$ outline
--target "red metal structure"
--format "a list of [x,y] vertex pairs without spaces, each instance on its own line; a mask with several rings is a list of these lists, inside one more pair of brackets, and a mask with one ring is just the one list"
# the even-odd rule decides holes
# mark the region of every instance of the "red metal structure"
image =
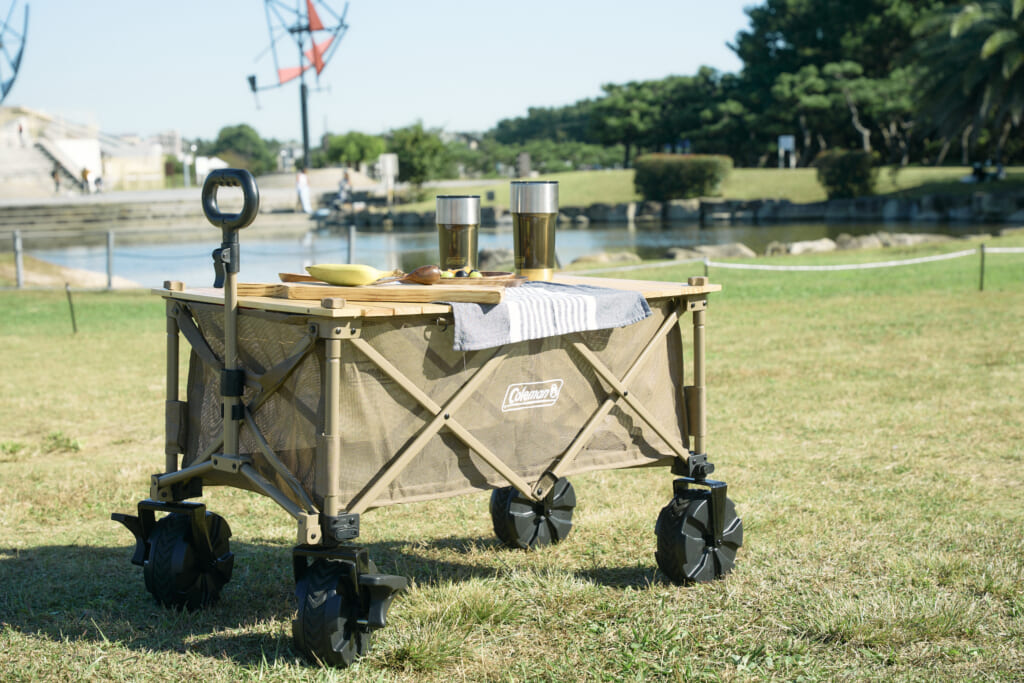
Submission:
[[26,2],[24,9],[22,29],[19,33],[13,26],[12,21],[17,3],[13,1],[6,16],[0,26],[0,104],[2,104],[5,98],[13,86],[24,53],[25,41],[28,29],[28,20],[29,10]]
[[[258,91],[281,87],[297,78],[300,82],[300,102],[303,137],[303,166],[309,166],[308,88],[305,78],[306,71],[314,69],[317,80],[336,51],[348,26],[345,20],[348,7],[347,2],[339,15],[323,0],[298,0],[293,8],[281,0],[264,0],[266,19],[271,42],[268,48],[259,57],[265,56],[268,52],[272,55],[277,83],[260,87],[254,74],[248,77],[249,86],[254,94]],[[282,60],[278,52],[279,45],[286,36],[298,50],[298,65]]]

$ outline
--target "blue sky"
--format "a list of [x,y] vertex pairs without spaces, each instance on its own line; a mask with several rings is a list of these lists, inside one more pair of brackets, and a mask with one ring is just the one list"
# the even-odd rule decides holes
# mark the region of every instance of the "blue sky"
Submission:
[[[556,106],[599,95],[601,84],[693,73],[703,64],[734,73],[741,63],[726,46],[748,23],[743,8],[756,3],[751,0],[520,0],[513,2],[438,0],[349,0],[348,31],[320,79],[321,91],[310,94],[310,132],[315,140],[325,131],[378,133],[422,120],[424,125],[452,131],[484,131],[503,118],[525,115],[528,106]],[[213,138],[222,126],[248,122],[265,138],[301,139],[298,81],[259,94],[259,110],[245,80],[253,73],[263,85],[275,78],[272,58],[256,58],[270,43],[262,0],[172,0],[136,2],[109,0],[30,0],[30,24],[22,69],[4,105],[23,105],[78,122],[98,124],[105,132],[148,134],[176,128],[186,137]],[[298,49],[281,42],[282,67],[288,56]],[[24,0],[14,0],[19,25]],[[0,0],[0,11],[6,12],[13,0]],[[344,0],[327,0],[340,13]]]

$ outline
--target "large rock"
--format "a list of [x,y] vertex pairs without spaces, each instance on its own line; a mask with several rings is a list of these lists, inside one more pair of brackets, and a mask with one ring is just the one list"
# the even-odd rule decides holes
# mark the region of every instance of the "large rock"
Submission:
[[586,211],[587,217],[593,222],[609,222],[612,211],[612,207],[610,205],[602,203],[596,203],[589,206]]
[[695,222],[700,220],[701,212],[699,199],[677,199],[669,201],[666,211],[666,218],[670,221],[691,221]]
[[612,205],[601,203],[597,203],[588,207],[586,214],[589,219],[594,222],[630,222],[634,220],[636,215],[636,207],[635,203],[630,202]]
[[497,249],[483,249],[478,252],[478,269],[482,271],[509,271],[513,270],[514,262],[514,250],[507,248],[501,248]]
[[700,201],[701,221],[705,222],[730,221],[732,218],[733,208],[733,202],[722,199],[702,198]]
[[636,214],[635,218],[638,220],[660,220],[664,212],[664,206],[662,202],[652,201],[645,201],[636,206]]
[[764,222],[770,222],[778,220],[780,213],[787,209],[792,203],[788,200],[784,200],[771,199],[762,201],[755,211],[755,222],[761,223]]
[[788,254],[795,255],[813,253],[825,253],[835,251],[837,247],[836,242],[829,238],[821,238],[817,240],[810,240],[793,242],[788,245]]
[[884,246],[877,234],[854,236],[844,233],[838,236],[836,240],[837,248],[842,250],[865,249],[876,249]]
[[815,203],[799,204],[790,203],[777,205],[774,214],[774,219],[781,222],[818,221],[824,220],[826,212],[829,202],[813,202]]
[[599,252],[582,256],[572,261],[573,264],[609,264],[638,263],[642,260],[637,254],[630,252]]
[[416,212],[406,212],[399,212],[395,215],[394,220],[395,224],[400,226],[413,227],[420,226],[422,221],[420,214]]
[[665,258],[673,260],[689,260],[702,259],[703,255],[698,252],[691,249],[679,247],[671,247],[665,251]]
[[921,233],[900,233],[878,232],[876,234],[883,246],[887,247],[902,246],[914,246],[922,244],[926,244],[947,242],[952,240],[951,236],[937,234]]
[[916,219],[918,212],[918,204],[915,200],[901,199],[889,199],[884,201],[882,208],[882,220],[886,222],[903,221],[912,221]]
[[[752,249],[741,243],[730,243],[718,245],[700,245],[688,249],[682,248],[671,248],[666,251],[666,256],[674,259],[699,258],[723,259],[746,258],[756,258],[756,254]],[[683,255],[684,252],[691,252],[691,256]]]

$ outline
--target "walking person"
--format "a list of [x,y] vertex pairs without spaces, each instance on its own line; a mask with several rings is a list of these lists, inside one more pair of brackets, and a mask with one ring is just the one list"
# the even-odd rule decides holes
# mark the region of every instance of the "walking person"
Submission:
[[312,214],[310,198],[310,190],[306,168],[302,167],[298,171],[296,178],[296,187],[299,201],[302,211],[307,214]]

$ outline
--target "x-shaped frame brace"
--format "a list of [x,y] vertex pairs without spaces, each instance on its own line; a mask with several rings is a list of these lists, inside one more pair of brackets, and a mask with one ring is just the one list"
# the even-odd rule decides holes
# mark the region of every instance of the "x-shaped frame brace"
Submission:
[[418,433],[412,442],[395,457],[383,471],[379,473],[370,486],[359,493],[352,501],[347,511],[359,514],[366,511],[372,504],[442,428],[447,428],[453,433],[519,491],[533,499],[530,485],[460,423],[454,417],[455,412],[496,369],[505,356],[506,347],[498,347],[470,379],[442,406],[437,403],[406,377],[389,361],[368,343],[361,339],[351,339],[353,345],[435,416]]
[[358,338],[349,339],[352,344],[434,416],[372,482],[351,501],[346,512],[360,514],[370,508],[373,503],[406,468],[434,436],[444,428],[449,430],[528,499],[540,501],[587,444],[603,418],[619,403],[625,403],[663,439],[676,456],[685,459],[690,454],[685,445],[673,440],[672,432],[660,425],[647,409],[629,393],[628,387],[660,340],[678,324],[680,319],[678,308],[674,308],[668,315],[620,379],[582,342],[574,341],[571,346],[611,388],[610,392],[554,466],[533,486],[514,471],[455,418],[455,412],[494,371],[506,355],[506,347],[497,348],[475,374],[443,405],[438,404],[365,340]]

